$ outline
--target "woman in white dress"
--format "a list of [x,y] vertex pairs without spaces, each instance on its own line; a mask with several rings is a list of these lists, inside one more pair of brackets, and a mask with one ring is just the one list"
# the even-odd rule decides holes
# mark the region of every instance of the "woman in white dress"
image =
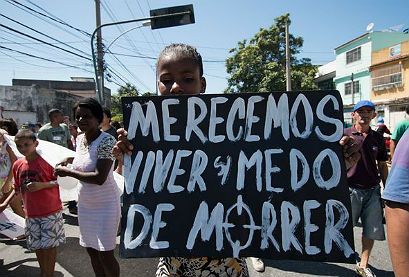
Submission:
[[[78,215],[80,234],[80,245],[85,247],[91,259],[92,266],[96,276],[119,276],[119,265],[114,255],[114,250],[116,246],[116,236],[120,218],[120,193],[114,180],[113,173],[113,164],[114,158],[112,154],[112,149],[116,141],[112,136],[100,130],[99,126],[103,118],[103,111],[101,106],[94,98],[87,98],[77,103],[74,109],[76,122],[83,133],[77,137],[77,147],[75,157],[67,160],[56,167],[55,172],[59,177],[70,176],[79,180],[78,197]],[[72,161],[72,167],[68,168],[66,165]]]

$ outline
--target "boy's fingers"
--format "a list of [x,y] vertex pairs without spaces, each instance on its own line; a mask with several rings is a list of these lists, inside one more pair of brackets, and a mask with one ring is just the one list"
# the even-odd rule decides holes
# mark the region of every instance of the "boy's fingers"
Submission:
[[118,143],[113,147],[112,152],[113,156],[114,154],[115,159],[119,160],[117,161],[122,161],[123,159],[123,152],[122,152],[120,147],[116,145],[118,145]]
[[127,131],[123,128],[121,128],[117,130],[117,133],[118,137],[125,136],[126,138],[127,134]]

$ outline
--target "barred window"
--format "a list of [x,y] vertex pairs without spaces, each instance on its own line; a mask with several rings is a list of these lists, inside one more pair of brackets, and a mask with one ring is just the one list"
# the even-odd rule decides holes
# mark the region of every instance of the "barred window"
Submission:
[[[345,83],[345,87],[344,94],[347,95],[353,94],[352,93],[352,82],[348,82],[350,83]],[[360,93],[360,90],[359,81],[355,81],[353,82],[354,86],[354,94]]]
[[348,64],[356,61],[361,60],[361,47],[359,47],[347,52],[346,53],[346,64]]
[[371,72],[372,82],[372,87],[374,91],[382,90],[394,87],[399,87],[403,85],[402,80],[402,68],[401,64],[396,64],[388,66],[377,69],[375,69]]

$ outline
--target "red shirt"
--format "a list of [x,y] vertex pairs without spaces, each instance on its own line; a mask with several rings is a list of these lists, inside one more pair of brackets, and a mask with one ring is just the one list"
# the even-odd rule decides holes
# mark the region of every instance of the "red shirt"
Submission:
[[54,185],[52,188],[42,189],[34,192],[30,192],[25,189],[25,183],[30,182],[48,182],[56,179],[53,172],[53,167],[46,162],[40,155],[37,158],[31,161],[27,161],[24,157],[16,161],[13,166],[13,173],[15,181],[16,190],[21,191],[23,200],[26,217],[42,217],[50,215],[62,209],[62,203],[60,198],[59,187]]

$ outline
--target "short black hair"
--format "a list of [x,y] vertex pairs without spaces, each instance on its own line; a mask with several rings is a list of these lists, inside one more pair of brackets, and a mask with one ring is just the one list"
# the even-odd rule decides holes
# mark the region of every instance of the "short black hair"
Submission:
[[200,54],[195,47],[185,44],[179,43],[175,43],[167,46],[163,49],[159,55],[157,62],[157,66],[162,58],[168,55],[172,54],[191,59],[196,63],[199,68],[200,76],[201,78],[203,75],[203,63],[202,58]]
[[20,129],[15,136],[14,140],[17,141],[23,139],[29,139],[36,142],[37,138],[35,134],[32,130],[28,129]]
[[84,107],[89,109],[93,115],[93,116],[97,118],[98,122],[101,123],[103,119],[103,109],[100,103],[94,98],[85,98],[78,101],[73,108],[74,115],[75,114],[78,107]]
[[48,115],[51,120],[51,118],[54,114],[58,114],[56,113],[62,114],[61,110],[60,110],[56,108],[53,108],[49,110]]
[[0,128],[1,128],[7,131],[9,135],[13,136],[17,134],[18,130],[18,128],[16,122],[11,118],[2,118],[4,119],[0,119]]
[[103,108],[103,112],[110,120],[112,117],[112,115],[110,109],[106,107]]

